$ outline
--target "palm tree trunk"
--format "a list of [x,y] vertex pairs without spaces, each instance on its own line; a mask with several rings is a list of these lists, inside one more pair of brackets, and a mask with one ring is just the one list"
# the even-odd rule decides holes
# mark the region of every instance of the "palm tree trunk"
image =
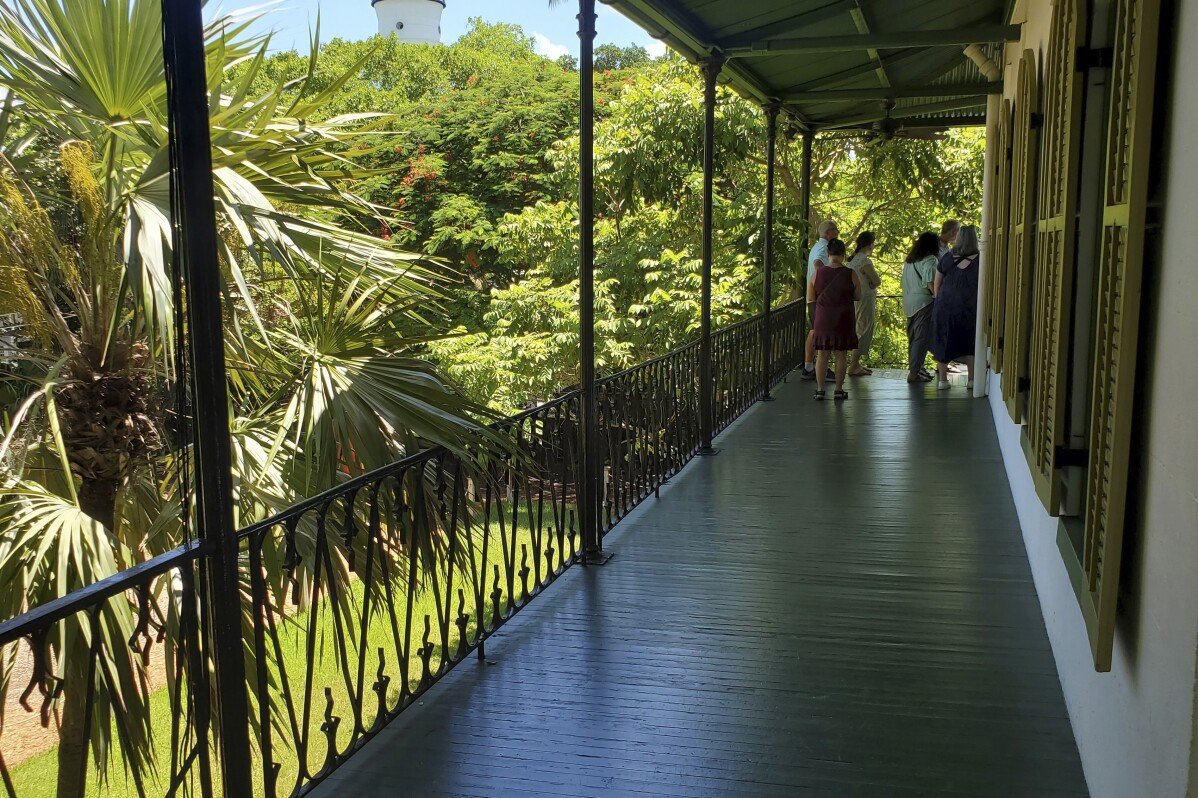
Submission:
[[84,798],[87,780],[87,765],[90,731],[88,727],[88,701],[92,691],[88,681],[88,653],[85,649],[67,653],[65,680],[59,720],[59,744],[57,752],[57,798]]
[[[89,680],[89,661],[92,653],[83,645],[74,645],[63,652],[65,676],[60,714],[59,743],[57,754],[58,777],[57,784],[57,798],[84,798],[87,781],[90,732],[88,721],[88,703],[93,690]],[[111,530],[115,521],[115,510],[118,482],[112,479],[82,479],[78,493],[79,506],[87,515]]]
[[78,496],[80,508],[90,517],[102,524],[106,529],[113,530],[115,521],[115,507],[118,485],[118,481],[114,479],[85,479],[81,480]]

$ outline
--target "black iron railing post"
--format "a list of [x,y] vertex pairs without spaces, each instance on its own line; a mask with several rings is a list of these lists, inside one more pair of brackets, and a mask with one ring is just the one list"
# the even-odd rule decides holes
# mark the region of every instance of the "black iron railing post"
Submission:
[[762,401],[772,401],[771,386],[772,381],[773,349],[772,309],[773,299],[775,176],[776,164],[777,122],[780,108],[776,105],[768,105],[765,110],[767,123],[767,164],[764,232],[764,250],[762,347]]
[[[168,93],[174,260],[182,270],[190,360],[187,365],[193,419],[195,523],[207,555],[199,559],[203,588],[206,644],[214,670],[210,701],[215,710],[224,796],[234,798],[251,796],[251,765],[247,690],[241,625],[242,613],[238,566],[238,543],[234,524],[228,396],[224,358],[221,285],[218,263],[204,34],[200,0],[163,0],[164,61]],[[207,713],[201,697],[199,711]]]
[[[806,266],[813,243],[812,234],[813,226],[810,221],[812,185],[812,155],[814,140],[814,132],[804,131],[803,138],[801,164],[802,173],[801,208],[803,231],[803,257],[799,267],[800,272],[799,283],[799,298],[805,301],[807,294]],[[810,337],[808,313],[804,313],[802,324],[805,337]],[[805,344],[805,359],[814,359],[810,347]]]
[[595,362],[594,315],[594,105],[593,48],[596,32],[595,0],[579,0],[578,31],[580,42],[580,134],[579,227],[580,325],[581,419],[580,464],[582,472],[578,487],[578,498],[584,561],[602,561],[602,540],[599,521],[600,474],[597,453],[597,392]]
[[700,365],[700,455],[710,455],[716,453],[712,445],[714,424],[714,383],[712,363],[711,313],[712,285],[713,196],[715,153],[715,116],[717,96],[717,80],[724,63],[722,56],[716,55],[704,61],[701,66],[704,83],[704,110],[705,114],[703,168],[701,310]]
[[812,245],[812,231],[813,227],[810,220],[811,205],[813,145],[815,136],[813,132],[808,131],[803,133],[803,139],[801,165],[802,173],[801,206],[803,225],[804,254],[806,255]]

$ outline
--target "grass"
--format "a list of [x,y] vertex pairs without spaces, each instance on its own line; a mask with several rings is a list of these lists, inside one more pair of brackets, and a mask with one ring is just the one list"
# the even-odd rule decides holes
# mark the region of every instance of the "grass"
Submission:
[[[332,714],[341,718],[335,733],[336,750],[344,750],[355,734],[349,687],[358,688],[358,652],[366,651],[362,682],[362,727],[370,729],[378,713],[378,699],[372,689],[378,668],[378,647],[387,653],[388,706],[393,708],[400,699],[403,683],[390,613],[373,612],[363,639],[358,640],[365,585],[358,579],[346,586],[354,632],[345,652],[333,643],[346,637],[337,634],[337,619],[345,620],[345,613],[335,613],[329,600],[285,617],[276,616],[281,660],[273,664],[274,695],[278,700],[283,677],[294,695],[295,724],[309,742],[305,757],[309,773],[319,771],[328,753],[327,737],[323,730],[327,688],[334,702]],[[411,604],[411,640],[407,647],[407,680],[410,692],[418,691],[424,666],[417,652],[423,641],[425,616],[431,619],[433,649],[428,662],[433,674],[442,666],[443,649],[438,628],[437,594],[430,588],[417,592]],[[172,707],[168,689],[155,690],[149,700],[155,762],[160,771],[147,779],[145,795],[165,795],[171,756]],[[23,798],[52,798],[56,795],[57,755],[56,747],[20,763],[11,773],[17,795]],[[273,736],[273,759],[280,764],[276,793],[287,796],[296,784],[299,762],[289,713],[279,707]],[[113,752],[105,782],[93,763],[86,794],[116,798],[139,795],[134,783],[127,775],[118,749]],[[451,659],[458,650],[459,632],[454,620],[458,613],[457,587],[467,589],[465,611],[471,615],[468,635],[477,629],[477,608],[459,572],[454,576],[454,593],[448,606],[450,620],[447,650]],[[533,527],[526,509],[520,511],[515,528],[515,571],[521,568],[521,546],[527,546],[530,570],[533,556]],[[396,587],[394,609],[402,642],[410,603],[402,584]],[[488,565],[504,562],[495,515],[488,541]],[[263,781],[261,752],[254,751],[254,790],[260,794]],[[490,597],[493,573],[486,574],[485,624],[490,622],[493,606]],[[507,607],[507,580],[501,577],[501,611]],[[307,649],[310,640],[314,650],[310,679],[307,670]],[[545,535],[553,528],[552,515],[546,507]],[[505,518],[509,540],[513,539],[510,507]],[[519,600],[523,588],[518,573],[515,578],[515,595]],[[476,563],[481,566],[481,548],[476,554]],[[529,573],[530,591],[536,578]],[[304,696],[309,698],[305,720]]]

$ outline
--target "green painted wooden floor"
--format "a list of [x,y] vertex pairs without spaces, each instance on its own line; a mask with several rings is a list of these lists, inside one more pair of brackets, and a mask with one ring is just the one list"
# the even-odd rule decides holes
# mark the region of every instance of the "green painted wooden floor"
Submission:
[[698,460],[608,537],[616,556],[606,568],[574,569],[490,641],[487,666],[467,661],[318,789],[321,796],[793,796],[1034,796],[1087,794],[986,402],[877,377],[855,382],[849,403],[816,405],[805,382],[781,386],[778,403],[758,405],[718,440],[719,456]]

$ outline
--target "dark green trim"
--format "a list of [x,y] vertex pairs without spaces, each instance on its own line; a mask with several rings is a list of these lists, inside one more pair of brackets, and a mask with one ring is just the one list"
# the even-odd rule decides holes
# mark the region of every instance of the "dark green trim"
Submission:
[[760,40],[744,46],[722,48],[727,56],[736,58],[802,53],[838,52],[848,50],[897,50],[918,47],[961,46],[976,44],[1018,41],[1020,34],[1020,26],[982,26],[982,27],[947,30],[913,31],[881,34],[877,33],[834,37],[814,36]]
[[803,90],[786,92],[780,95],[783,102],[832,102],[862,100],[885,100],[935,98],[947,98],[957,96],[972,96],[1002,93],[1002,82],[997,82],[981,83],[929,85],[911,85],[858,89]]
[[1058,521],[1057,545],[1086,626],[1088,638],[1091,646],[1096,672],[1109,672],[1111,668],[1111,659],[1108,651],[1105,657],[1101,656],[1098,647],[1098,634],[1099,622],[1095,595],[1090,591],[1088,581],[1083,565],[1079,560],[1070,535],[1070,527],[1079,527],[1084,523],[1081,519],[1070,517],[1060,517]]

